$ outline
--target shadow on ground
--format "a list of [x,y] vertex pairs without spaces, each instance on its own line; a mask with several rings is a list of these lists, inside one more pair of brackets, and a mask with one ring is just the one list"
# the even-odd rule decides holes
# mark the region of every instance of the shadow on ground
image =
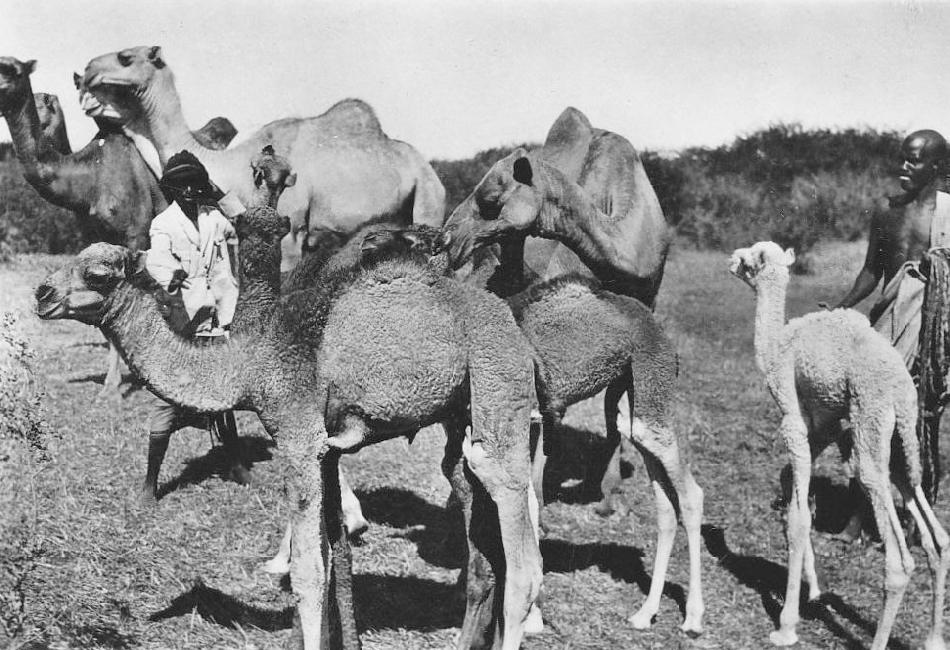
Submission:
[[[740,583],[752,589],[759,594],[765,611],[777,629],[788,578],[788,571],[784,566],[757,556],[745,556],[734,553],[728,547],[723,528],[707,524],[702,526],[702,534],[708,550],[719,562],[722,567],[735,576]],[[843,641],[847,650],[859,650],[867,647],[868,641],[857,638],[838,621],[839,616],[871,636],[876,628],[876,622],[865,618],[839,596],[829,591],[823,592],[817,601],[811,602],[807,600],[808,587],[803,583],[801,587],[800,613],[803,620],[820,620],[830,632]],[[892,637],[888,647],[899,650],[910,650],[910,646]]]
[[[441,629],[459,626],[464,615],[464,604],[455,586],[419,578],[372,575],[355,575],[354,580],[354,592],[357,621],[360,631],[371,629],[397,629],[426,630]],[[242,627],[253,626],[270,632],[292,628],[294,610],[292,606],[270,608],[251,604],[208,585],[198,578],[189,590],[174,598],[168,606],[150,615],[148,620],[153,622],[196,613],[206,620],[227,627]]]
[[[189,485],[197,485],[210,478],[226,476],[229,470],[229,461],[222,446],[216,444],[206,455],[189,459],[181,473],[175,478],[160,486],[157,497],[161,499],[168,494]],[[273,441],[264,438],[253,436],[245,436],[240,438],[243,456],[252,469],[254,463],[269,460],[273,457],[271,450],[274,445]],[[203,432],[191,431],[196,435],[208,435]]]

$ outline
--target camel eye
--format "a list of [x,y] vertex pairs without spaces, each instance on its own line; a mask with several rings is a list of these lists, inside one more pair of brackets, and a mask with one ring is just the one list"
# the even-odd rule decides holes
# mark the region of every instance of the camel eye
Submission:
[[132,63],[132,56],[125,52],[119,52],[117,55],[118,62],[124,67],[129,67]]
[[85,280],[90,284],[102,285],[111,279],[112,275],[112,269],[102,265],[98,265],[89,268],[85,271],[84,276]]

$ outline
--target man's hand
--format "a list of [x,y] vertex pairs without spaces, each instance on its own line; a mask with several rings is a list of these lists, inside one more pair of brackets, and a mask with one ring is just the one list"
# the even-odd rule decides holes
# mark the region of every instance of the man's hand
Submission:
[[173,273],[167,289],[168,293],[174,293],[184,286],[187,288],[187,283],[188,273],[183,269],[176,269]]

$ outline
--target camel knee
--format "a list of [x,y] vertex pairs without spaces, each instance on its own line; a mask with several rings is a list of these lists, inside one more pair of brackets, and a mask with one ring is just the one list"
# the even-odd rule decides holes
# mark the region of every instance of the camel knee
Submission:
[[888,593],[899,594],[904,592],[910,580],[911,575],[915,567],[913,559],[909,555],[901,561],[888,566],[885,581],[885,588]]

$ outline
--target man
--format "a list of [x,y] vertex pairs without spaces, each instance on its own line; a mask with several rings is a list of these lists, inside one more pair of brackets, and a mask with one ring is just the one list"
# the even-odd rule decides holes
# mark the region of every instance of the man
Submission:
[[[159,183],[170,206],[154,218],[150,230],[151,247],[146,258],[146,269],[166,293],[162,298],[170,325],[182,335],[202,339],[205,345],[225,337],[234,313],[238,291],[235,273],[237,236],[232,225],[215,207],[223,194],[210,180],[204,167],[194,155],[184,150],[170,158]],[[160,399],[153,409],[149,425],[149,448],[147,473],[142,496],[148,502],[156,497],[158,473],[172,433],[186,426],[209,428],[217,431],[231,460],[231,477],[238,483],[249,482],[249,474],[240,457],[233,413],[227,412],[208,417],[192,415]]]
[[[944,167],[950,151],[944,136],[933,130],[918,130],[907,136],[901,146],[902,164],[899,179],[903,194],[890,199],[890,208],[886,214],[873,217],[865,262],[851,289],[836,307],[852,307],[871,294],[883,278],[882,294],[871,310],[870,318],[874,328],[888,339],[902,355],[909,371],[915,372],[924,298],[924,276],[918,266],[929,249],[950,246],[950,195],[937,189],[942,186]],[[926,415],[923,425],[937,432],[942,411],[942,405]],[[860,531],[860,521],[854,516],[841,537],[845,539],[854,539]],[[852,493],[858,487],[852,478]]]

